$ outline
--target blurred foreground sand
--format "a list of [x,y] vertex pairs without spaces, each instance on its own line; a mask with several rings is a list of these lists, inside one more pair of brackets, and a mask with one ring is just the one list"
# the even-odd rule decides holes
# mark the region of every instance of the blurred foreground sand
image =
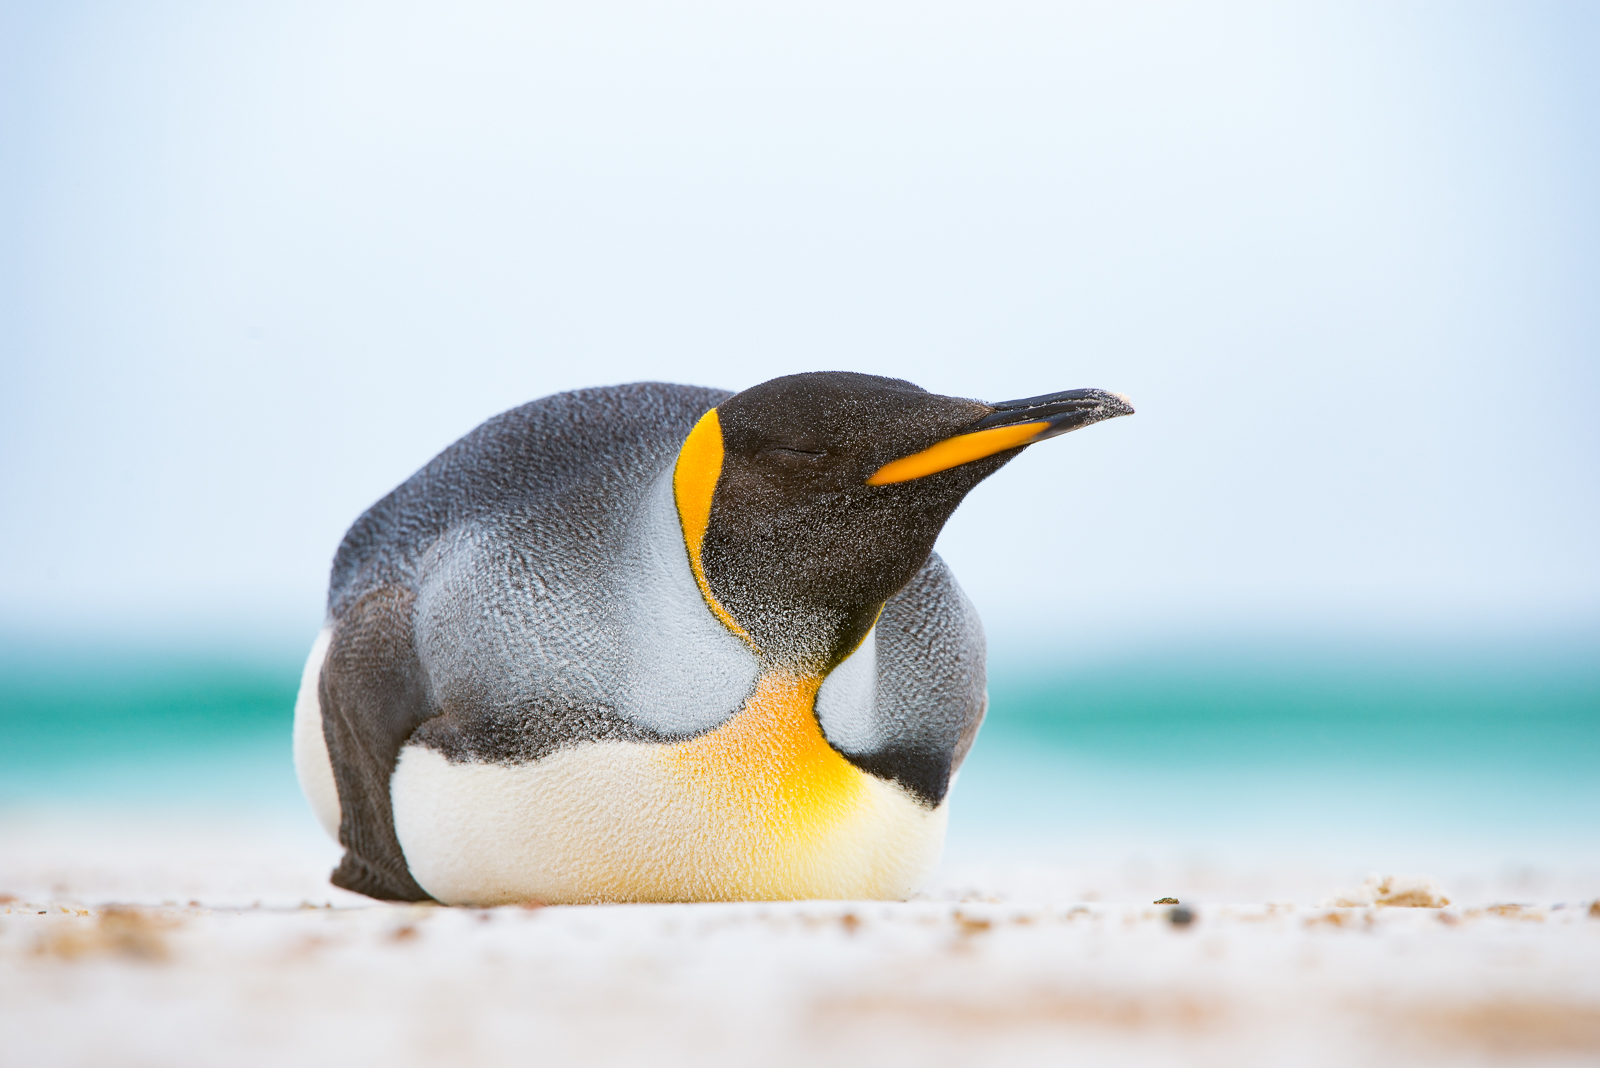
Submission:
[[[821,902],[466,910],[377,904],[326,886],[335,850],[301,820],[205,820],[11,811],[0,822],[0,985],[0,1065],[428,1065],[813,1063],[824,1057],[889,1064],[1304,1065],[1578,1065],[1600,1060],[1600,906],[1569,894],[1595,891],[1581,874],[1486,874],[1447,908],[1331,908],[1315,903],[1343,889],[1325,872],[1140,865],[952,864],[924,899],[902,904]],[[1181,925],[1150,894],[1179,896],[1193,919]]]

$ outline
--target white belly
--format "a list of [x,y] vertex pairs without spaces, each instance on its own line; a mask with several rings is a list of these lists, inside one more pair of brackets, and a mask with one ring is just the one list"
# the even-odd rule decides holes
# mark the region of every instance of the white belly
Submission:
[[826,742],[814,712],[819,679],[765,675],[740,712],[713,732],[672,745],[611,741],[573,745],[530,764],[452,763],[434,750],[405,746],[390,785],[397,834],[414,879],[436,899],[452,904],[494,904],[532,900],[556,902],[908,897],[932,871],[941,850],[948,812],[921,806],[904,789],[859,771]]
[[413,877],[430,895],[447,904],[491,905],[534,900],[547,903],[820,898],[904,899],[921,885],[939,860],[947,817],[944,805],[929,811],[896,786],[859,773],[860,791],[847,811],[829,810],[820,821],[778,806],[754,814],[740,804],[719,804],[728,792],[686,784],[662,745],[603,741],[565,750],[528,765],[453,764],[434,751],[410,745],[403,750],[392,784],[396,830]]
[[293,730],[293,748],[296,773],[302,791],[322,827],[337,843],[341,818],[341,808],[324,735],[318,691],[321,671],[332,637],[332,627],[326,627],[318,635],[307,659],[296,701]]

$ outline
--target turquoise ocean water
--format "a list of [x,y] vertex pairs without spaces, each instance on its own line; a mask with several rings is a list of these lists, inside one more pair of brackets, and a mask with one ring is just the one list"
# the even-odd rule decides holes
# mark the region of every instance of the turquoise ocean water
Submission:
[[958,786],[959,806],[952,809],[952,842],[969,852],[986,841],[1061,858],[1091,838],[1103,853],[1140,850],[1250,860],[1331,857],[1372,865],[1478,867],[1523,863],[1584,868],[1600,867],[1600,646],[1593,633],[1571,632],[1532,641],[1379,644],[1329,639],[1282,639],[1181,644],[1068,669],[1052,669],[1046,660],[998,663],[992,672],[990,719]]
[[[1588,630],[1533,641],[1381,645],[1323,639],[1178,643],[1096,661],[1070,661],[1045,653],[991,662],[991,714],[953,794],[951,844],[968,855],[994,851],[1058,856],[1091,839],[1100,847],[1230,849],[1289,855],[1325,848],[1418,853],[1445,850],[1561,858],[1600,846],[1600,641]],[[273,810],[306,819],[293,777],[289,744],[299,653],[12,643],[0,666],[0,809],[63,805]]]

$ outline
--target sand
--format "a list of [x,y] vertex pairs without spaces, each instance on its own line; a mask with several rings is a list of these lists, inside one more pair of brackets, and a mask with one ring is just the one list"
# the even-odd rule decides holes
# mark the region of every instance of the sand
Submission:
[[[1116,873],[1063,866],[971,863],[946,870],[924,898],[905,903],[832,902],[459,909],[374,904],[323,883],[333,848],[295,821],[162,819],[110,814],[9,813],[0,824],[0,989],[0,1064],[21,1066],[697,1064],[813,1064],[825,1059],[897,1065],[1352,1065],[1588,1065],[1600,1061],[1600,904],[1557,896],[1586,880],[1522,882],[1533,894],[1510,900],[1519,885],[1486,877],[1471,900],[1441,881],[1390,879],[1391,897],[1451,896],[1445,907],[1322,904],[1378,897],[1381,881],[1312,889],[1321,874],[1305,872],[1290,896],[1225,899],[1253,881],[1240,873],[1151,868]],[[1132,896],[1165,884],[1180,905]]]

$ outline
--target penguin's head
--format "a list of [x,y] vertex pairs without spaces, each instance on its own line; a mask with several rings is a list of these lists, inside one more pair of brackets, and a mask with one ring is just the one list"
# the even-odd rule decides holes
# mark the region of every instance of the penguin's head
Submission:
[[1125,397],[1096,389],[1082,389],[993,404],[933,394],[903,380],[846,372],[821,372],[779,377],[730,397],[698,422],[678,452],[673,487],[692,570],[710,609],[766,661],[791,670],[822,675],[850,654],[871,628],[883,606],[924,564],[944,523],[967,493],[1032,443],[1134,411]]

